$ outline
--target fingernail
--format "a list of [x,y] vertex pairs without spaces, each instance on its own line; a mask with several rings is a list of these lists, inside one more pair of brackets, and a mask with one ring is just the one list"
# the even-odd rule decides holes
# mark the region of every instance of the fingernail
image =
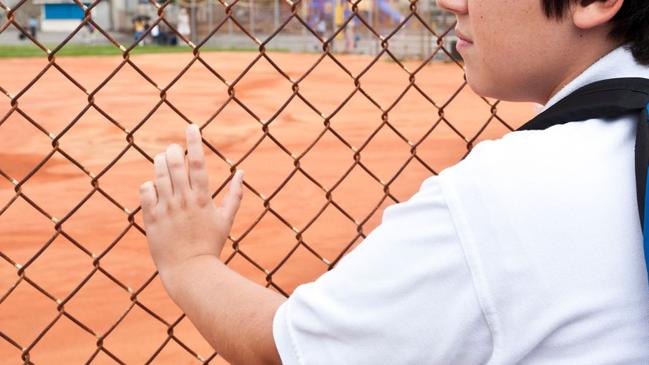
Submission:
[[237,170],[236,174],[236,178],[238,183],[241,184],[243,180],[244,172],[243,170]]
[[199,129],[198,125],[191,123],[193,124],[188,125],[187,130],[189,132],[201,133],[200,132],[200,127]]

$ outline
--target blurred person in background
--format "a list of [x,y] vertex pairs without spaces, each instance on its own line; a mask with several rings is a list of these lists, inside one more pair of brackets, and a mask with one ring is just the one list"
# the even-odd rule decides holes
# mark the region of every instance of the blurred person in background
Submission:
[[152,38],[154,43],[157,45],[162,45],[163,43],[159,25],[157,24],[155,24],[152,28],[150,34]]
[[141,16],[136,16],[133,20],[134,41],[137,42],[145,31],[145,22],[143,17]]
[[[345,53],[351,53],[355,51],[357,47],[359,36],[356,31],[356,27],[359,22],[358,18],[354,17],[347,23],[344,31],[345,39]],[[354,15],[352,11],[351,6],[345,1],[340,4],[344,8],[343,15],[345,20],[353,16]]]
[[85,32],[83,32],[83,36],[85,44],[86,43],[93,43],[94,40],[95,28],[90,22],[88,22],[84,24],[84,26]]
[[35,39],[37,38],[38,26],[38,19],[34,16],[33,15],[29,17],[28,22],[28,28],[31,36]]
[[[189,41],[191,40],[190,18],[186,8],[181,8],[178,15],[177,24],[177,30],[179,34]],[[180,45],[188,45],[184,42],[180,42]]]

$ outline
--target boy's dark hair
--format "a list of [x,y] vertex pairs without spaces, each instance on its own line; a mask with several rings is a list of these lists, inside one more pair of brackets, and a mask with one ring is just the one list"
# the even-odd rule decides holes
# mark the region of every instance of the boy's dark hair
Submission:
[[[645,65],[649,65],[649,1],[645,0],[625,0],[622,7],[612,20],[613,26],[610,36],[623,42],[628,44],[636,60],[640,63]],[[580,1],[586,3],[590,3],[599,0],[542,0],[543,7],[547,16],[561,19],[571,2]]]

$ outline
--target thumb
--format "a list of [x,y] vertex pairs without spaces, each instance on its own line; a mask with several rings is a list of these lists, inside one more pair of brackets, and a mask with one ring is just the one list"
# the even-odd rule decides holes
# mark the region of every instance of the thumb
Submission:
[[237,170],[232,179],[230,183],[229,190],[223,202],[222,208],[227,218],[229,224],[231,225],[237,212],[239,208],[242,197],[243,191],[243,177],[244,173],[243,170]]

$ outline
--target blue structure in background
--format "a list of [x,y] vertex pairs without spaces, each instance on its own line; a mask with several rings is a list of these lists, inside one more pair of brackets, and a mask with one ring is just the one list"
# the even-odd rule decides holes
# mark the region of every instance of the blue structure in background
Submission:
[[[76,19],[79,20],[83,19],[84,11],[75,3],[45,3],[44,6],[44,12],[43,14],[44,20],[72,20]],[[91,4],[87,3],[84,5],[88,6]]]

